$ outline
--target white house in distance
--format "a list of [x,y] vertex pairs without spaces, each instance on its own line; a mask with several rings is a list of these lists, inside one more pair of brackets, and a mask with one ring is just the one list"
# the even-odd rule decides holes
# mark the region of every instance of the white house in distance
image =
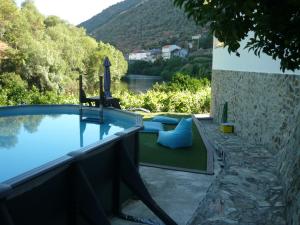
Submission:
[[151,56],[151,52],[150,51],[140,50],[136,50],[129,54],[129,60],[133,60],[132,61],[136,60],[139,61],[137,60],[144,61],[148,61]]
[[234,53],[229,54],[227,49],[219,41],[214,38],[212,76],[212,88],[211,115],[216,122],[220,122],[222,114],[224,103],[228,101],[228,121],[234,123],[235,129],[235,133],[250,142],[264,146],[270,150],[276,158],[277,168],[283,183],[283,188],[286,199],[291,199],[287,206],[287,218],[293,222],[300,221],[300,205],[299,207],[300,194],[299,190],[300,184],[297,180],[300,176],[300,155],[299,151],[300,147],[300,71],[291,71],[287,70],[283,73],[280,69],[280,62],[265,54],[261,53],[260,57],[254,55],[253,51],[248,52],[248,49],[243,48],[253,33],[249,33],[248,38],[242,41],[239,51],[241,57],[237,57]]
[[192,49],[193,47],[194,46],[196,50],[199,49],[199,42],[202,36],[203,35],[200,34],[192,36]]
[[171,54],[171,58],[173,56],[175,56],[183,58],[187,57],[188,53],[188,50],[184,48],[180,48],[182,49],[178,49],[174,50]]
[[156,49],[152,49],[148,50],[151,52],[151,55],[153,58],[155,60],[161,57],[162,53],[162,52],[161,48],[154,48]]
[[162,49],[162,55],[163,59],[170,59],[172,55],[172,52],[176,51],[174,50],[179,50],[182,48],[176,45],[165,45],[167,46],[163,46]]

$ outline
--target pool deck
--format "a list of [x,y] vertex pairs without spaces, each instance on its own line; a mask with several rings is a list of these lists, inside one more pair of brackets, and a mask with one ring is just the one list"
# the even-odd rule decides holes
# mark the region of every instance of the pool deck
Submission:
[[[255,145],[251,144],[234,134],[223,134],[218,131],[218,126],[210,120],[201,120],[200,125],[204,130],[206,137],[215,150],[215,154],[214,169],[215,175],[205,175],[147,167],[141,167],[140,172],[149,190],[153,197],[164,210],[180,225],[227,225],[231,224],[244,225],[282,225],[286,224],[285,217],[285,207],[280,180],[277,175],[276,161],[273,154],[262,146]],[[139,201],[132,201],[125,206],[123,210],[126,213],[143,218],[150,218],[157,221],[159,220]],[[112,218],[112,225],[132,225],[137,224],[114,218]]]
[[[191,173],[179,171],[169,170],[151,167],[140,167],[140,172],[149,191],[160,206],[162,208],[180,225],[185,225],[195,216],[194,213],[214,180],[216,176],[212,176],[201,174]],[[146,219],[151,219],[155,221],[160,221],[141,201],[131,201],[124,207],[123,212],[127,214]],[[136,225],[139,223],[134,223],[122,220],[114,217],[111,221],[113,225]]]

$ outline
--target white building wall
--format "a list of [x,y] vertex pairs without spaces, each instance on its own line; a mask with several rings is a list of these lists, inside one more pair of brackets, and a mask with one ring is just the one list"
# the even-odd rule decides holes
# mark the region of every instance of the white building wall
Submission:
[[176,45],[168,45],[168,47],[164,46],[162,49],[162,57],[165,59],[170,59],[171,57],[171,55],[173,51],[178,49],[179,50],[182,48]]
[[[230,70],[235,71],[252,72],[265,73],[280,74],[284,74],[280,69],[280,62],[274,60],[269,56],[263,53],[261,53],[260,57],[254,55],[253,51],[248,52],[248,49],[244,49],[246,42],[250,39],[248,38],[241,42],[241,46],[238,51],[240,54],[240,58],[233,53],[229,54],[227,48],[220,47],[216,47],[217,40],[214,37],[213,60],[213,70]],[[284,75],[285,74],[293,74],[300,75],[300,70],[295,71],[285,71]]]
[[167,51],[162,51],[162,55],[163,59],[170,59],[171,57],[171,52]]
[[146,52],[142,53],[130,53],[129,56],[129,60],[146,60],[147,58],[150,54]]

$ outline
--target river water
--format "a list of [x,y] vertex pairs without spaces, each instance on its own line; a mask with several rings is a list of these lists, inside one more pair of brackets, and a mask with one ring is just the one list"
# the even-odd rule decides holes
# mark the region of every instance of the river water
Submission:
[[136,93],[145,92],[151,88],[156,82],[162,82],[162,78],[159,76],[138,75],[136,75],[130,74],[132,75],[126,75],[126,79],[125,80],[120,82],[121,83],[113,84],[112,87],[112,91],[119,88],[123,89],[127,89]]

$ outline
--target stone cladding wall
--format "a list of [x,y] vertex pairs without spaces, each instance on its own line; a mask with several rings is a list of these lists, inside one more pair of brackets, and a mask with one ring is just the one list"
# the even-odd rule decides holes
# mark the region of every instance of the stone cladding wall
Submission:
[[233,71],[213,70],[212,79],[212,91],[211,114],[215,122],[220,122],[224,103],[228,101],[228,118],[229,122],[233,122],[235,126],[235,133],[253,143],[262,145],[270,150],[276,155],[278,168],[284,187],[287,209],[287,220],[290,225],[300,225],[300,76],[294,75],[271,74]]

